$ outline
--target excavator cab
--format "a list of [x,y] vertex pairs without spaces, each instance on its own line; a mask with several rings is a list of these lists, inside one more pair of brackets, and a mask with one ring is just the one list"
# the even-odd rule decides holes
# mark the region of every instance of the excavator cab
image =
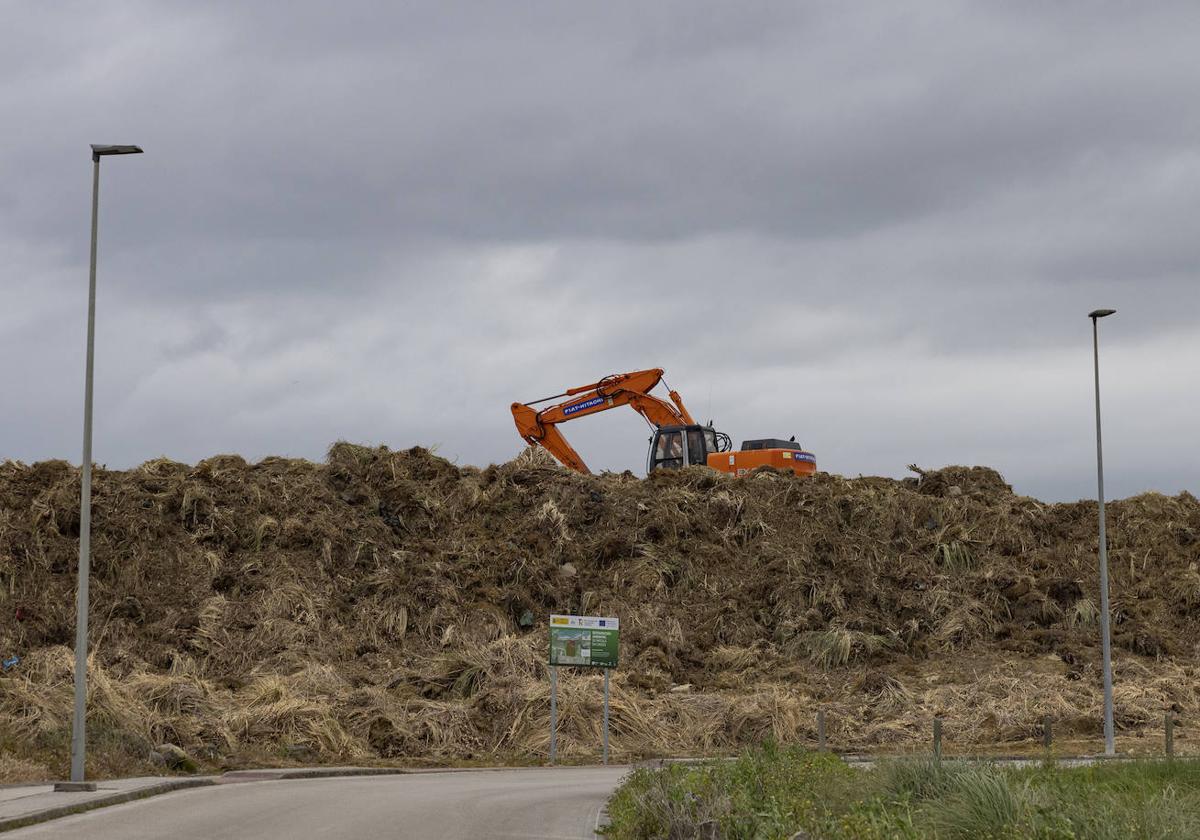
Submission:
[[647,473],[660,469],[672,469],[695,465],[708,465],[708,454],[729,451],[731,444],[729,436],[714,430],[711,426],[691,425],[671,425],[659,427],[651,438],[647,467]]

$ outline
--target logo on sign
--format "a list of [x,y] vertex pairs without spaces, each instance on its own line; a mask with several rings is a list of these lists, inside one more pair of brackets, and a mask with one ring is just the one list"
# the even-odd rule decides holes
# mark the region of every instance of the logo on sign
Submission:
[[563,415],[570,415],[589,408],[602,404],[605,397],[597,396],[583,402],[563,408]]

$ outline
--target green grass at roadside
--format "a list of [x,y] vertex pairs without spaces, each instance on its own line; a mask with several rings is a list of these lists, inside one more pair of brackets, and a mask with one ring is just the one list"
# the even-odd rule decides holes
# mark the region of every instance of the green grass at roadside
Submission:
[[853,769],[832,755],[766,744],[733,760],[635,771],[610,800],[608,837],[614,840],[717,838],[724,840],[762,840],[791,837],[802,830],[811,838],[1036,838],[1055,840],[1074,838],[1200,838],[1200,761],[1111,762],[1087,767],[1061,768],[1048,764],[1019,768],[913,758],[886,761],[869,770]]

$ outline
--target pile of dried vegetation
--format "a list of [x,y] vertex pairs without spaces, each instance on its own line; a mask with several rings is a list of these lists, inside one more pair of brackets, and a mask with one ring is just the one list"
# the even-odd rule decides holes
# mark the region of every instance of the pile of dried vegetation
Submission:
[[[905,480],[818,475],[806,480],[765,470],[737,480],[699,467],[640,479],[628,475],[583,476],[561,469],[538,449],[487,469],[461,468],[420,448],[397,452],[339,443],[322,464],[271,457],[253,465],[222,455],[191,466],[163,460],[95,475],[93,532],[91,733],[97,772],[131,771],[157,743],[176,743],[209,767],[285,761],[534,761],[548,749],[547,615],[552,612],[617,615],[622,619],[622,668],[613,676],[612,743],[618,757],[727,751],[770,735],[786,743],[813,738],[814,710],[825,708],[833,746],[885,750],[924,741],[932,715],[945,716],[947,744],[1000,744],[1032,738],[1049,714],[1059,737],[1097,739],[1100,702],[1094,502],[1048,505],[1016,494],[990,469],[952,467]],[[0,657],[22,659],[0,677],[0,776],[62,773],[70,722],[79,475],[67,462],[0,463]],[[1186,492],[1173,498],[1147,493],[1109,507],[1118,729],[1123,737],[1153,735],[1165,712],[1199,721],[1200,502]],[[595,754],[599,740],[599,675],[576,672],[560,681],[560,749],[568,757]]]

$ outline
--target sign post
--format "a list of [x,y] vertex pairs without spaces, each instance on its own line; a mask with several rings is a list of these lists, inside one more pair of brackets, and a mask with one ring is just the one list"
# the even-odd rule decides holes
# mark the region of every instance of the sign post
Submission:
[[550,717],[551,721],[550,744],[550,764],[553,765],[556,759],[557,712],[557,667],[550,665],[551,692],[551,708]]
[[604,692],[603,715],[603,764],[607,766],[609,755],[609,669],[604,669]]
[[551,615],[549,627],[549,662],[551,677],[551,717],[550,760],[553,765],[556,758],[557,735],[557,667],[561,665],[600,668],[604,669],[603,734],[603,761],[607,765],[609,752],[609,670],[617,667],[619,648],[619,620],[614,617]]

